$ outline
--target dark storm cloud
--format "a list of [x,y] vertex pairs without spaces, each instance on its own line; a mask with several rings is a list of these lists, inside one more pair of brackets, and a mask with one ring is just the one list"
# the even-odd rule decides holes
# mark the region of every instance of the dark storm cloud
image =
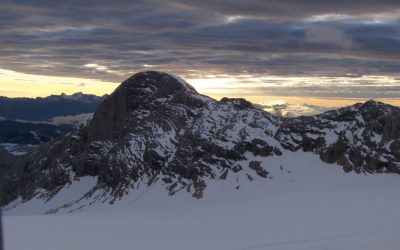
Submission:
[[[206,72],[217,71],[232,74],[248,72],[258,75],[267,74],[288,75],[339,76],[385,75],[396,76],[400,67],[400,22],[398,17],[400,9],[400,1],[378,1],[366,0],[344,1],[301,1],[297,0],[263,1],[256,0],[244,1],[164,1],[160,0],[138,1],[111,0],[105,1],[72,0],[64,1],[41,0],[2,0],[0,6],[0,67],[23,72],[51,75],[62,75],[97,78],[119,82],[130,73],[150,66],[186,75],[189,68]],[[101,65],[98,67],[84,67],[88,64]]]

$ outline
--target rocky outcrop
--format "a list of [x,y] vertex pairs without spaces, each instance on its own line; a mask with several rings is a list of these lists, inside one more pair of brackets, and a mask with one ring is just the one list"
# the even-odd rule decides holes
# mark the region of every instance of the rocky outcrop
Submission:
[[269,173],[261,166],[261,162],[259,161],[250,161],[249,164],[249,168],[253,170],[260,176],[264,178],[266,178],[267,177]]
[[398,142],[400,130],[400,108],[374,101],[369,101],[364,103],[359,103],[352,106],[326,112],[323,114],[310,117],[301,117],[289,119],[281,126],[276,135],[276,138],[281,141],[283,147],[293,151],[299,150],[312,151],[320,155],[321,160],[330,163],[336,163],[342,166],[346,172],[353,170],[357,172],[400,172],[400,163]]

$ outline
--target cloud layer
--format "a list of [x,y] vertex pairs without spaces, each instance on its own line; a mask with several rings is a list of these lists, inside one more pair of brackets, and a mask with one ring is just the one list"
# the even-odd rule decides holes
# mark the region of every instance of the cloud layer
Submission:
[[[101,79],[105,81],[119,82],[133,72],[149,68],[170,71],[190,79],[198,78],[205,74],[212,75],[226,75],[238,79],[259,93],[282,95],[308,95],[326,97],[343,95],[349,97],[394,97],[399,96],[400,42],[400,2],[393,0],[374,1],[370,0],[337,1],[297,0],[261,1],[257,0],[243,1],[189,1],[181,0],[163,1],[159,0],[141,1],[110,0],[106,1],[74,0],[64,1],[42,0],[3,0],[0,6],[0,68],[26,73]],[[265,80],[265,84],[254,84],[253,79],[262,79],[267,76],[311,77],[279,89],[280,81],[271,89],[270,79]]]

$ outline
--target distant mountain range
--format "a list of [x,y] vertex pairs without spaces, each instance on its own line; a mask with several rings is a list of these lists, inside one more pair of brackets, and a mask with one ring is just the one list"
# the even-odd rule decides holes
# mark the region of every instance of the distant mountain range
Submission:
[[[91,117],[93,112],[97,109],[99,105],[106,96],[101,97],[93,95],[88,95],[80,93],[76,93],[72,95],[54,95],[42,98],[16,98],[0,97],[0,144],[8,143],[5,148],[13,152],[14,146],[20,148],[21,145],[37,145],[46,142],[70,131],[81,124],[85,124]],[[11,144],[15,144],[13,147]]]
[[100,97],[93,95],[89,95],[81,93],[76,93],[72,95],[60,94],[62,95],[53,95],[42,98],[41,97],[35,98],[18,98],[0,97],[0,117],[10,120],[39,121],[47,121],[55,117],[64,116],[73,116],[88,113],[93,113],[105,97],[105,96]]
[[[112,203],[143,187],[150,187],[157,182],[171,196],[179,192],[186,192],[198,199],[202,198],[209,182],[218,180],[223,181],[228,177],[239,190],[241,183],[258,178],[267,181],[270,177],[269,168],[277,166],[264,165],[266,159],[281,159],[295,155],[300,159],[305,154],[314,154],[322,162],[342,167],[344,172],[369,173],[400,173],[400,108],[374,101],[365,102],[316,115],[291,118],[272,115],[254,106],[246,100],[225,98],[219,101],[200,94],[191,86],[179,78],[165,73],[149,71],[136,74],[125,81],[109,96],[101,104],[88,124],[43,145],[33,152],[7,164],[9,157],[3,153],[3,205],[12,204],[11,208],[33,199],[47,202],[60,194],[60,190],[84,177],[96,177],[96,182],[80,197],[73,200],[57,197],[58,203],[47,212],[72,211],[97,202],[102,203],[106,201]],[[280,165],[281,171],[286,166]],[[19,198],[19,202],[11,203]]]

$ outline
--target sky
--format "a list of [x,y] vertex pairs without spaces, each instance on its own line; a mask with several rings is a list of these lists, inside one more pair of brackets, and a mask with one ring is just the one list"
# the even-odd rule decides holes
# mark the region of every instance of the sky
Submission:
[[79,0],[0,0],[0,95],[12,97],[35,97],[53,94],[82,92],[100,95],[110,93],[126,78],[139,71],[148,70],[164,71],[178,75],[187,80],[201,93],[219,99],[223,97],[243,97],[272,112],[288,115],[315,113],[331,108],[371,99],[375,99],[400,106],[400,0],[394,0],[317,0],[249,0],[243,1],[149,0],[145,1],[111,0],[101,1]]

